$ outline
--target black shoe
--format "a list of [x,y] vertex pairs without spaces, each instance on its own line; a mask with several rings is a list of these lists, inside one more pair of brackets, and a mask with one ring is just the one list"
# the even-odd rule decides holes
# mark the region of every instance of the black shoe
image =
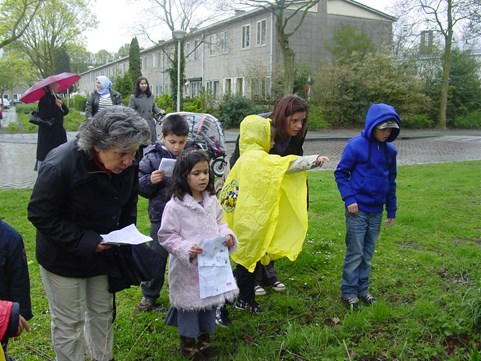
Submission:
[[263,309],[254,299],[252,303],[249,303],[240,299],[237,299],[237,300],[234,307],[239,310],[243,310],[254,313],[259,313],[263,312]]
[[228,311],[226,307],[224,306],[216,308],[216,324],[222,327],[226,328],[230,326],[231,324],[231,320],[230,322]]
[[341,298],[343,303],[348,310],[353,311],[358,311],[359,309],[359,298],[354,296],[347,296]]

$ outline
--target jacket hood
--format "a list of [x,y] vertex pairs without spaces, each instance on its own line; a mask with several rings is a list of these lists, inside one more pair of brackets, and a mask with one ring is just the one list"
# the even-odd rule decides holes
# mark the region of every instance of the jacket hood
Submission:
[[[393,106],[386,104],[380,103],[371,105],[367,113],[365,123],[365,127],[361,134],[369,140],[373,139],[373,133],[376,126],[381,123],[388,120],[394,120],[400,128],[400,119],[398,114]],[[387,142],[392,142],[398,137],[400,130],[399,128],[391,128],[392,130]]]
[[239,149],[241,154],[249,150],[261,150],[269,153],[271,146],[271,120],[257,115],[249,115],[243,119],[240,125]]

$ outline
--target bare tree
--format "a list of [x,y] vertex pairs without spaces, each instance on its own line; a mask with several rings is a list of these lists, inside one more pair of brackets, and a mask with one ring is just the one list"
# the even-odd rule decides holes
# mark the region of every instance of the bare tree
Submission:
[[478,0],[406,0],[399,2],[399,6],[405,5],[404,17],[412,19],[412,23],[416,24],[418,28],[422,28],[433,31],[440,35],[442,42],[442,74],[440,98],[438,114],[438,127],[446,130],[446,112],[448,99],[449,79],[451,70],[453,42],[456,32],[466,31],[473,36],[481,34],[481,2]]
[[0,49],[19,39],[30,25],[40,6],[43,0],[6,0],[0,2]]

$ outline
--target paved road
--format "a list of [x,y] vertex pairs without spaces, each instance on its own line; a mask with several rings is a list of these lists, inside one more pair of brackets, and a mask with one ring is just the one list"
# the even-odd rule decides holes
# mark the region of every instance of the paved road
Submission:
[[[398,149],[398,165],[448,162],[470,160],[481,160],[481,130],[473,131],[451,130],[447,131],[437,130],[402,130],[401,135],[395,143]],[[33,170],[36,148],[36,134],[0,134],[0,189],[7,189],[30,188],[34,185],[36,174]],[[335,168],[347,139],[358,134],[360,130],[330,130],[318,132],[309,132],[304,146],[305,154],[321,154],[327,156],[332,160],[322,168],[330,170]],[[238,133],[234,130],[227,130],[226,135],[226,143],[227,153],[229,157],[234,148],[234,143]],[[68,133],[69,138],[75,137],[75,133]]]

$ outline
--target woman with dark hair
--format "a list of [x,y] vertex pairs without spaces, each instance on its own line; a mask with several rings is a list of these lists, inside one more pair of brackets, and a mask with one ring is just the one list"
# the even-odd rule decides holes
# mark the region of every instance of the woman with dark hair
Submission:
[[[293,155],[303,156],[303,146],[307,131],[308,117],[308,104],[304,99],[294,94],[290,94],[282,97],[275,103],[272,113],[260,114],[264,117],[271,118],[271,124],[274,126],[276,134],[274,140],[274,144],[268,153],[275,154],[282,156]],[[285,291],[285,285],[279,281],[272,261],[269,265],[264,266],[259,263],[256,269],[257,278],[256,295],[261,296],[267,294],[261,284],[270,286],[274,291],[279,292]],[[238,136],[235,149],[230,159],[230,167],[232,168],[239,157],[239,138]]]
[[144,77],[140,77],[136,80],[135,91],[130,97],[129,103],[129,107],[137,111],[142,118],[146,119],[149,125],[151,132],[151,143],[155,143],[157,141],[156,126],[153,116],[159,114],[164,114],[165,112],[156,105],[154,97],[151,92],[150,86],[148,80]]
[[58,87],[58,83],[53,83],[45,87],[45,95],[39,100],[38,107],[38,116],[42,119],[47,120],[54,119],[53,125],[50,127],[40,125],[38,128],[38,132],[36,158],[36,162],[34,170],[38,170],[42,162],[46,157],[47,153],[54,148],[67,141],[66,131],[63,126],[64,122],[64,115],[69,114],[69,109],[56,94]]

